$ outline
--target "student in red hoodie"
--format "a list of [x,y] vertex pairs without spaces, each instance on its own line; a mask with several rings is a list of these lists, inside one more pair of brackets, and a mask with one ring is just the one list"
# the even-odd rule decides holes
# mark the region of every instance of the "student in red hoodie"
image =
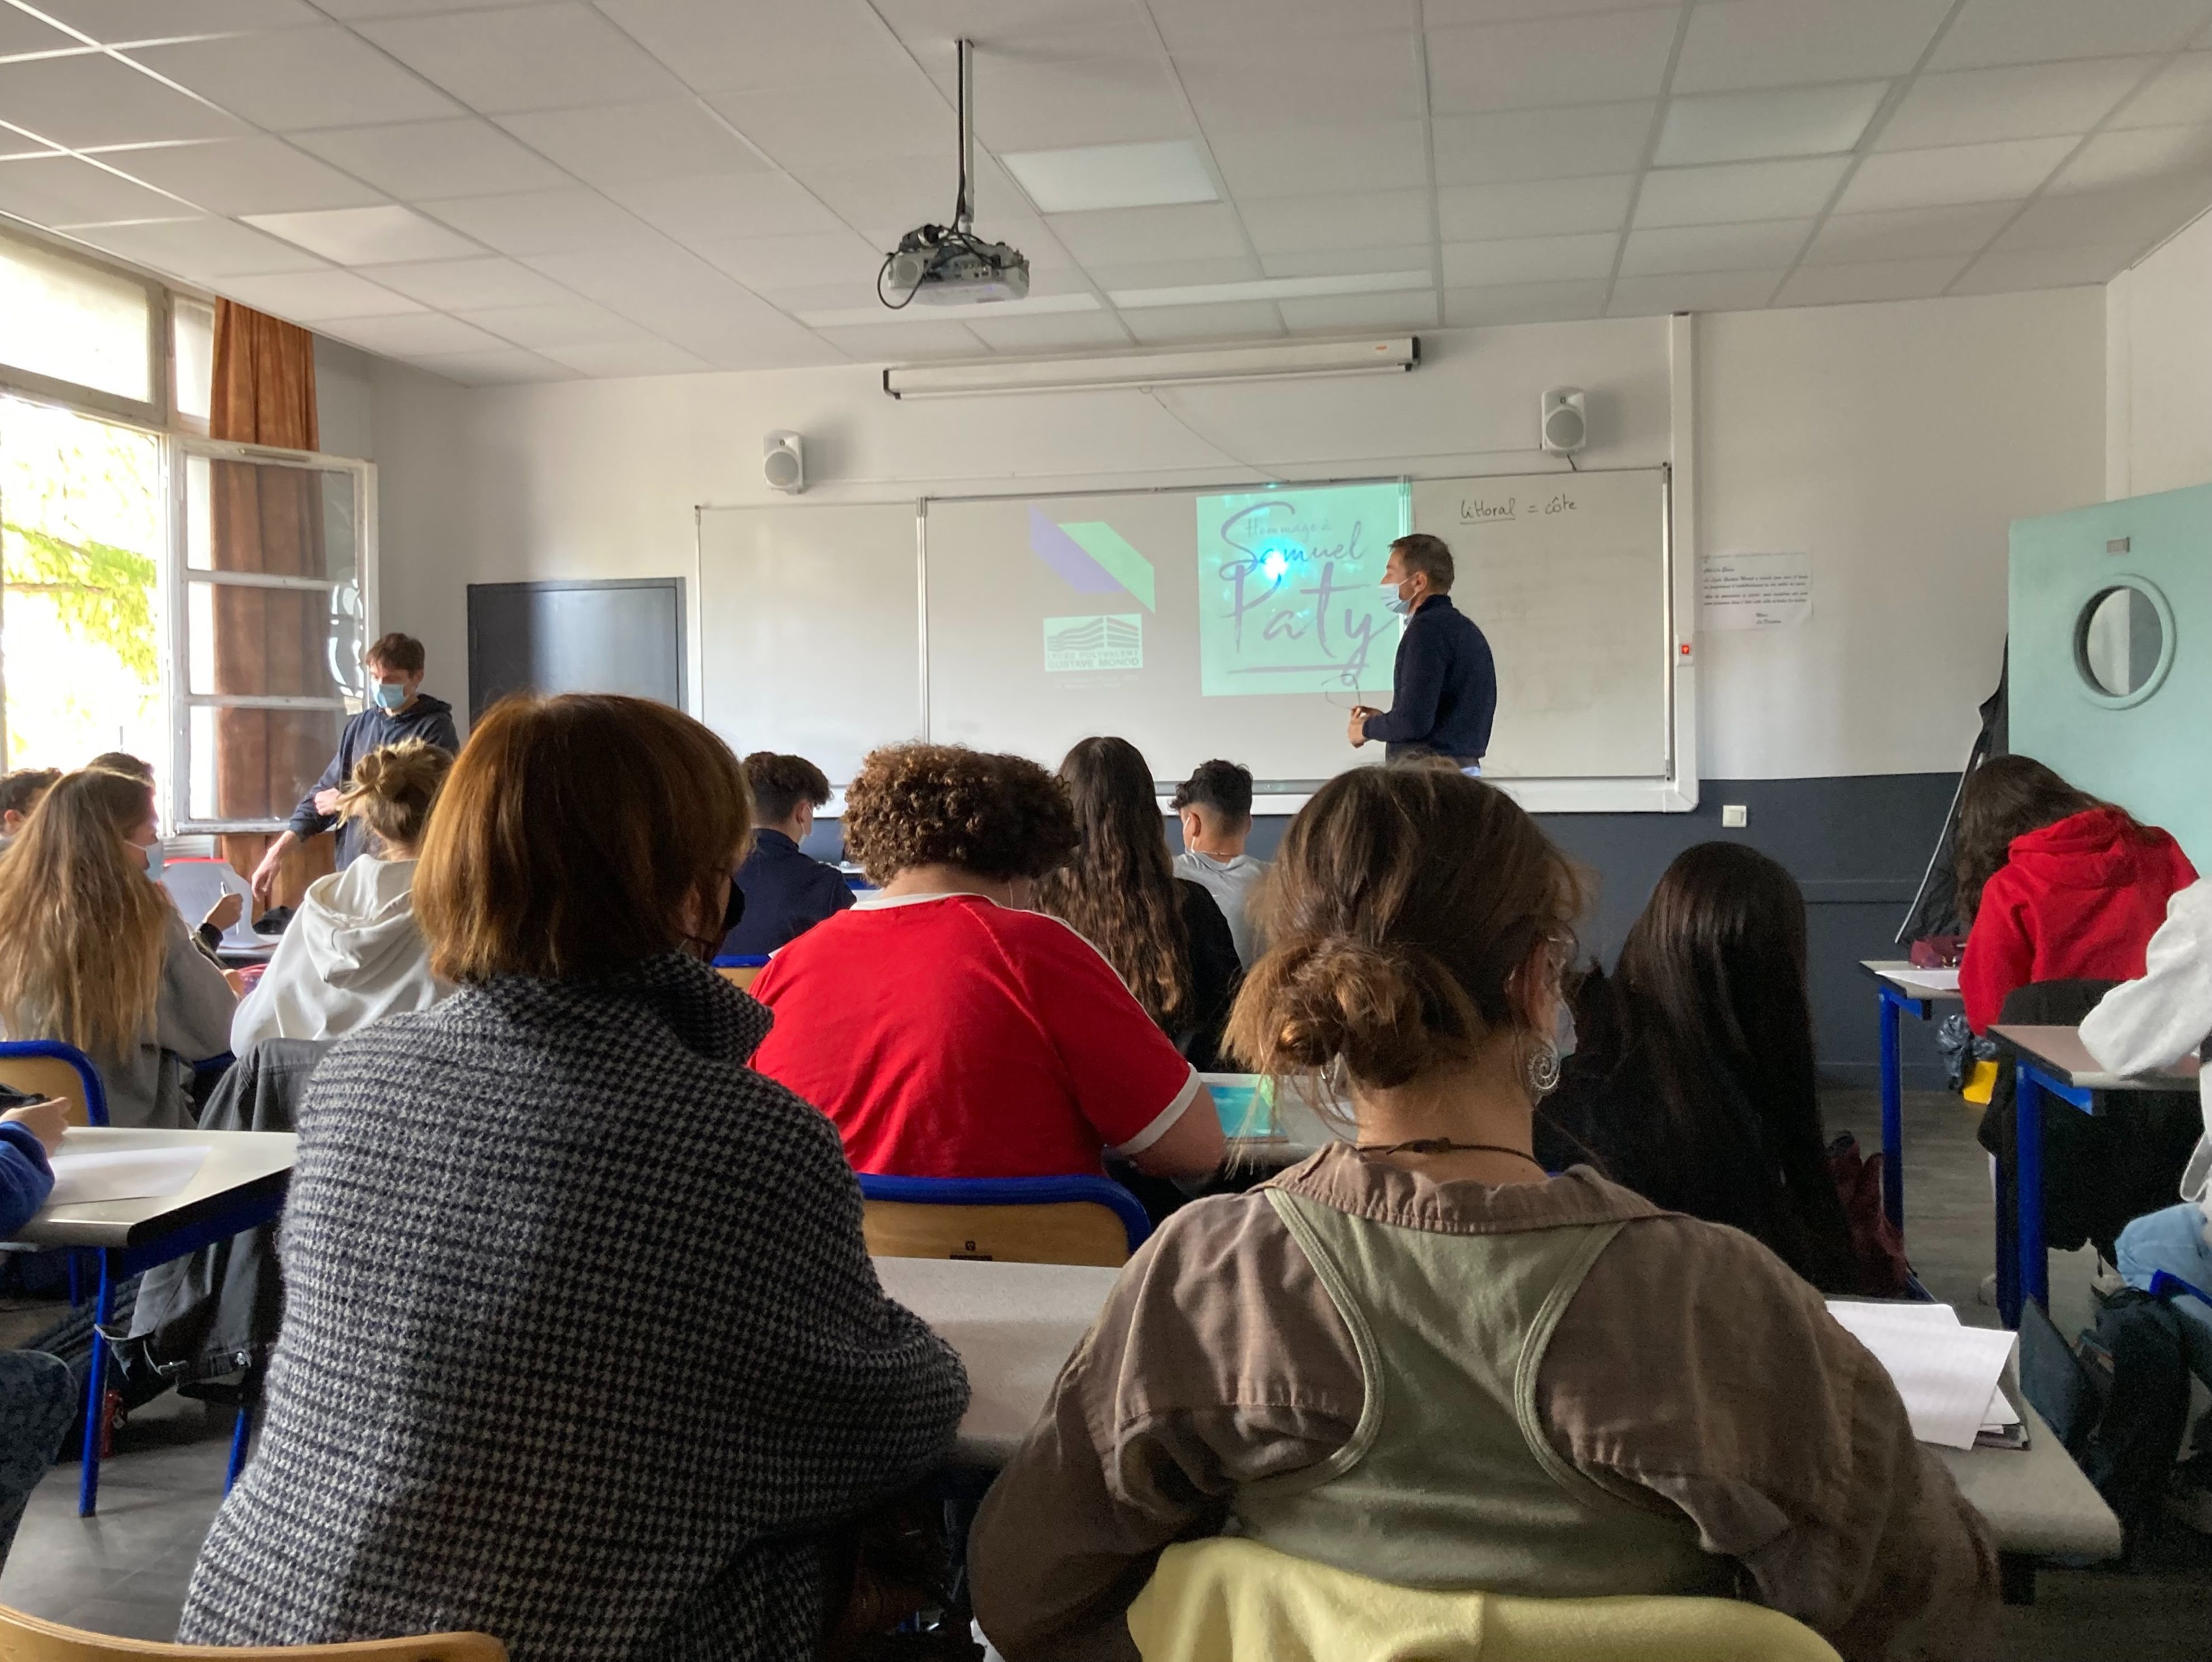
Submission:
[[2197,880],[2193,866],[2168,832],[2138,823],[2122,809],[2082,793],[2033,758],[2016,755],[1992,758],[1968,777],[1961,796],[1955,863],[1961,912],[1971,926],[1960,973],[1968,1024],[1978,1033],[1997,1020],[2008,994],[2032,982],[2081,978],[2132,980],[2143,975],[2146,946],[2165,916],[2168,897]]

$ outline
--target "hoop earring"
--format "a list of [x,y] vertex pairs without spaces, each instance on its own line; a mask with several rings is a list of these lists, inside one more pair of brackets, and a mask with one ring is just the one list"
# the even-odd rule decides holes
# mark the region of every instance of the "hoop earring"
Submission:
[[1557,1045],[1548,1038],[1538,1037],[1522,1061],[1522,1076],[1533,1105],[1556,1090],[1561,1077],[1561,1057]]

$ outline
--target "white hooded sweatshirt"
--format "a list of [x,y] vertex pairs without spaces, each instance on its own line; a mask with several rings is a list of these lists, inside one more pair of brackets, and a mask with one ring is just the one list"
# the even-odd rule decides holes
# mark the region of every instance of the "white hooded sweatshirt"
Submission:
[[428,948],[413,918],[410,890],[416,861],[364,857],[311,885],[258,983],[238,1007],[231,1029],[232,1053],[241,1056],[258,1040],[278,1037],[314,1039],[339,1038],[390,1014],[425,1011],[454,989],[431,976]]

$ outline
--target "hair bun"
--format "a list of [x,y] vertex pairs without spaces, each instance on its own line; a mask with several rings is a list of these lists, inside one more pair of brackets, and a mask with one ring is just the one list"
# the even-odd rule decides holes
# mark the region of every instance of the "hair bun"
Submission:
[[1462,1003],[1436,983],[1442,966],[1425,966],[1407,951],[1364,945],[1341,935],[1287,945],[1269,955],[1254,971],[1255,1002],[1270,1016],[1262,1056],[1246,1055],[1244,1059],[1268,1072],[1291,1067],[1318,1069],[1340,1056],[1355,1077],[1384,1087],[1405,1082],[1438,1059],[1439,1042],[1450,1042],[1450,1006]]

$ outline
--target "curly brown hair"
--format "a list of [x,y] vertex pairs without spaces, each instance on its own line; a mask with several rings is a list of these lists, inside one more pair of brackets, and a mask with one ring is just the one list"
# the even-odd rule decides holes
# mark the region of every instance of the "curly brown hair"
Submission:
[[843,831],[848,855],[860,864],[871,881],[881,886],[905,869],[933,865],[951,865],[987,879],[1038,878],[1064,862],[1077,848],[1076,825],[1066,792],[1055,776],[1025,758],[918,742],[887,746],[871,752],[847,790]]
[[1038,885],[1037,904],[1091,940],[1117,970],[1150,1018],[1170,1032],[1185,1025],[1192,997],[1190,943],[1151,769],[1136,746],[1118,737],[1094,737],[1078,742],[1060,768],[1075,808],[1082,843],[1074,861]]

